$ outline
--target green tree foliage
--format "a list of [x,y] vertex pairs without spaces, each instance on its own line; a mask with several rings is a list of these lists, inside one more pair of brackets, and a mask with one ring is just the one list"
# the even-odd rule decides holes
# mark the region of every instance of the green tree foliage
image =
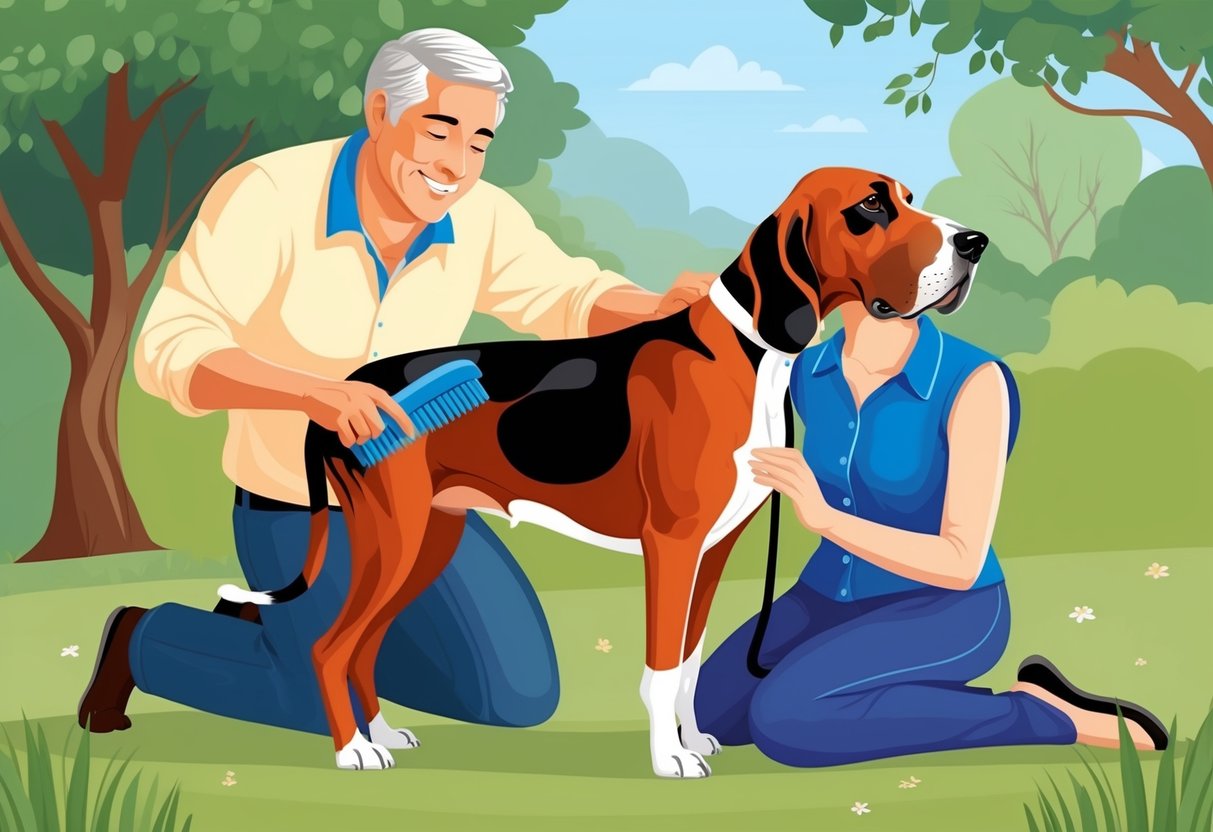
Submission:
[[1182,301],[1213,302],[1213,191],[1200,168],[1188,166],[1163,168],[1143,180],[1132,192],[1120,210],[1107,216],[1101,224],[1099,242],[1091,258],[1090,274],[1116,280],[1130,290],[1154,283],[1165,285]]
[[[71,363],[58,440],[58,466],[52,516],[46,533],[26,557],[38,560],[154,547],[125,480],[118,451],[118,398],[134,322],[170,247],[177,241],[209,185],[241,156],[293,143],[349,133],[360,124],[366,67],[381,43],[409,29],[442,25],[460,30],[497,49],[516,80],[508,111],[516,125],[495,142],[487,174],[500,185],[520,184],[535,175],[539,158],[557,155],[564,147],[563,131],[585,124],[572,87],[554,82],[540,59],[518,46],[536,15],[557,10],[565,0],[521,0],[510,4],[441,0],[352,0],[340,3],[305,0],[213,0],[171,4],[100,0],[44,0],[40,3],[0,1],[0,172],[20,171],[21,194],[13,194],[9,178],[0,181],[0,243],[22,284],[45,312],[67,348]],[[92,291],[86,309],[77,305],[50,279],[42,264],[73,253],[72,239],[86,240]],[[141,241],[151,249],[140,269],[127,271],[126,249]]]
[[[892,78],[886,104],[903,106],[907,115],[931,110],[928,90],[940,67],[941,57],[968,53],[968,71],[972,74],[987,70],[999,75],[1006,69],[1023,86],[1041,87],[1059,104],[1077,113],[1103,117],[1142,116],[1178,129],[1193,145],[1207,175],[1213,179],[1213,123],[1197,101],[1213,107],[1213,4],[1202,0],[804,0],[811,11],[831,24],[830,41],[837,45],[848,28],[861,27],[865,42],[891,34],[899,24],[907,26],[912,37],[925,29],[935,56],[916,68]],[[1124,80],[1152,102],[1152,109],[1086,107],[1069,100],[1079,94],[1092,73],[1105,72]],[[877,14],[876,22],[868,22],[870,8]],[[1176,78],[1167,70],[1183,73]]]
[[1008,79],[991,85],[974,94],[958,111],[949,130],[949,147],[960,175],[943,180],[933,187],[925,202],[927,208],[986,232],[1008,256],[1036,272],[1068,255],[1089,256],[1093,248],[1098,220],[1111,208],[1122,203],[1139,180],[1142,148],[1135,132],[1124,119],[1091,119],[1069,112],[1052,101]]

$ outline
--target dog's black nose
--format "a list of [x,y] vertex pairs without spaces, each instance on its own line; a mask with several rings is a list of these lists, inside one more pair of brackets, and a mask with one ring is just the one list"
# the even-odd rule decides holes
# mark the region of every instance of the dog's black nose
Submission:
[[957,253],[960,257],[974,264],[978,262],[989,241],[988,237],[983,233],[975,231],[957,232],[952,240]]

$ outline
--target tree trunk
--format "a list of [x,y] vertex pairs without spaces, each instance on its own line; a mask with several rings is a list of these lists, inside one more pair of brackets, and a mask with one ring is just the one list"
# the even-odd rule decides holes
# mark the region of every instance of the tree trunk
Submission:
[[78,363],[74,359],[59,426],[54,500],[50,520],[42,539],[19,561],[34,562],[110,553],[160,549],[148,536],[118,462],[117,419],[118,390],[127,358],[126,347],[130,339],[122,339],[121,350],[110,350]]

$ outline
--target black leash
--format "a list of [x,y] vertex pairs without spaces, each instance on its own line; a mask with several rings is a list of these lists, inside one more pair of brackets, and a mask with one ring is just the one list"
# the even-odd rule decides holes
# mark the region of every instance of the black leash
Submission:
[[[767,558],[762,605],[758,617],[747,656],[747,668],[755,678],[765,678],[771,670],[763,667],[759,661],[759,656],[769,621],[774,598],[780,514],[780,492],[774,491],[771,498]],[[785,447],[795,448],[794,434],[793,409],[789,390],[785,397],[783,405],[785,424]]]

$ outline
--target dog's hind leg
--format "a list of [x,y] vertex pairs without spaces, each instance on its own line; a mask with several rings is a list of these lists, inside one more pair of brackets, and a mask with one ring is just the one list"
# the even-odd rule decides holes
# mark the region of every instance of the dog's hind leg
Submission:
[[356,648],[351,665],[351,681],[368,720],[371,741],[389,748],[414,748],[420,744],[416,736],[409,729],[393,728],[383,716],[375,689],[375,666],[383,641],[390,626],[400,613],[438,577],[449,562],[464,531],[466,514],[435,510],[430,513],[417,562],[397,594],[374,621],[368,637]]
[[694,703],[709,610],[727,559],[741,533],[748,523],[748,519],[706,552],[700,562],[692,597],[683,654],[682,672],[675,705],[677,717],[680,723],[680,738],[684,747],[705,756],[716,755],[722,748],[714,736],[699,731]]
[[[344,605],[332,627],[314,644],[313,657],[323,700],[337,753],[337,764],[339,768],[378,769],[395,765],[389,750],[366,740],[357,730],[349,688],[354,656],[374,631],[378,621],[404,587],[418,559],[429,516],[433,490],[422,447],[414,448],[348,478],[346,515],[350,538],[351,562],[350,590]],[[402,496],[398,501],[389,498],[393,494]]]

